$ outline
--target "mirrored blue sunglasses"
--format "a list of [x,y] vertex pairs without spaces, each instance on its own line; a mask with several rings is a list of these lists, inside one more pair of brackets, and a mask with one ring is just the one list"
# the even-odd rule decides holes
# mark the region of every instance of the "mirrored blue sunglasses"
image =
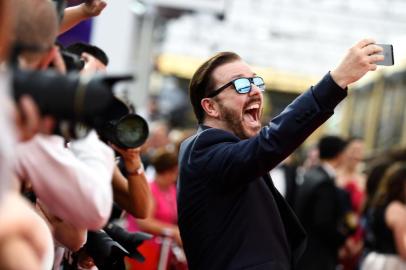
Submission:
[[216,90],[206,96],[209,98],[215,97],[228,87],[231,85],[234,85],[234,87],[237,93],[241,94],[245,94],[250,92],[252,88],[252,83],[263,91],[265,90],[265,83],[263,79],[260,77],[256,76],[249,78],[241,77],[231,81],[228,83],[222,86]]

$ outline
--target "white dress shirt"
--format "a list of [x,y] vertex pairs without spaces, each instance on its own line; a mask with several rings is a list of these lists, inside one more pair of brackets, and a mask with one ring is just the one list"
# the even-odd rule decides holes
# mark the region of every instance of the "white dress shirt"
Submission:
[[53,135],[37,135],[31,140],[25,143],[20,143],[16,149],[17,156],[16,171],[20,179],[31,182],[36,195],[52,214],[70,223],[78,228],[86,228],[92,230],[97,230],[104,226],[110,215],[113,200],[111,183],[114,165],[114,154],[112,149],[99,140],[96,134],[93,130],[88,136],[83,139],[71,142],[68,149],[64,145],[64,140],[61,136]]
[[12,123],[13,118],[12,115],[12,101],[9,96],[9,81],[10,77],[8,73],[0,70],[0,137],[0,201],[5,191],[9,188],[11,180],[12,164],[13,159],[14,161],[14,147],[16,143],[16,136],[14,128],[14,123]]
[[276,167],[270,171],[270,175],[274,185],[277,190],[281,193],[283,197],[286,197],[287,182],[285,173],[281,166],[278,166]]

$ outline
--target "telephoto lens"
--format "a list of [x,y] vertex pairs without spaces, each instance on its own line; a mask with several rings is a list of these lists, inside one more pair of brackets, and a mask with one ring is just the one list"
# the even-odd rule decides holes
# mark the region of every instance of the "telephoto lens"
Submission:
[[112,143],[122,148],[135,148],[140,146],[144,143],[148,136],[149,131],[148,126],[146,122],[143,118],[138,115],[134,114],[128,114],[117,120],[114,120],[107,122],[106,127],[105,134],[107,134],[108,140]]
[[55,117],[57,124],[53,133],[61,135],[67,139],[75,139],[84,137],[91,128],[100,129],[103,135],[103,129],[106,128],[106,138],[113,143],[126,148],[139,146],[145,141],[148,135],[148,126],[144,119],[138,116],[133,116],[123,117],[130,113],[127,106],[116,98],[113,93],[113,88],[116,83],[123,80],[128,80],[133,77],[127,75],[119,76],[99,75],[91,77],[83,77],[78,73],[72,72],[66,75],[62,75],[52,70],[40,71],[26,71],[15,68],[13,71],[13,94],[16,102],[24,95],[28,95],[33,98],[42,115],[49,115]]
[[43,71],[25,71],[18,69],[13,69],[13,93],[16,101],[23,95],[28,95],[32,97],[38,106],[42,115],[52,115],[57,119],[81,121],[86,122],[92,122],[95,115],[102,114],[110,105],[113,101],[114,97],[110,85],[104,81],[105,77],[97,76],[90,78],[80,77],[79,73],[70,73],[67,75],[61,75],[54,71],[49,70]]
[[131,113],[128,107],[123,102],[116,98],[111,104],[109,109],[107,110],[108,114],[103,115],[104,123],[96,129],[103,141],[109,142],[121,148],[127,149],[128,148],[135,148],[141,146],[147,140],[149,133],[148,123],[139,115]]

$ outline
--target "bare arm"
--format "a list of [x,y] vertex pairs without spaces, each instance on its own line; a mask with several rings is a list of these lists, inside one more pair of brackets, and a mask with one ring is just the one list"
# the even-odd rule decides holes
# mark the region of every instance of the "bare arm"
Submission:
[[8,192],[1,201],[0,210],[0,269],[51,269],[53,258],[53,249],[52,236],[46,223],[28,203],[20,195],[13,192]]
[[389,205],[385,213],[385,220],[387,225],[393,232],[396,248],[399,256],[406,260],[406,206],[398,202],[393,202],[389,204]]
[[118,167],[115,167],[113,175],[113,188],[114,200],[123,208],[137,218],[143,218],[147,217],[151,208],[152,195],[144,172],[141,170],[139,174],[137,172],[142,166],[140,155],[140,148],[128,149],[121,149],[115,146],[113,146],[122,156],[125,164],[126,170],[130,172],[127,179],[122,175]]
[[178,226],[173,224],[167,223],[154,218],[153,215],[154,211],[154,205],[152,208],[151,215],[149,215],[146,219],[142,220],[137,220],[138,225],[141,230],[155,235],[163,235],[172,237],[181,247],[182,243]]
[[143,218],[147,217],[150,206],[150,192],[148,184],[144,173],[137,175],[129,175],[127,179],[123,176],[118,167],[114,168],[113,179],[113,190],[114,200],[120,207],[124,209],[132,215],[137,218]]
[[[36,255],[31,246],[23,237],[15,236],[11,236],[0,242],[0,269],[16,270],[23,269],[27,269],[38,270],[42,269],[40,259]],[[24,258],[23,260],[20,258]]]
[[60,28],[60,34],[62,34],[82,21],[98,15],[103,11],[107,4],[104,0],[91,0],[84,3],[74,7],[66,8],[64,12],[64,16]]

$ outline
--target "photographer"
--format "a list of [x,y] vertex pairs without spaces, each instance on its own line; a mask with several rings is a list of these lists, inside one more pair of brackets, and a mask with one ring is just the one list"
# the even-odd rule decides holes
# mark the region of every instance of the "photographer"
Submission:
[[[114,200],[120,208],[124,209],[133,216],[139,218],[145,218],[151,210],[151,194],[144,171],[140,155],[140,148],[123,147],[122,142],[118,141],[106,133],[106,129],[98,129],[99,136],[112,147],[121,158],[114,170],[113,177],[113,190]],[[144,260],[141,254],[138,253],[137,246],[141,244],[143,240],[150,238],[140,233],[130,233],[121,228],[111,229],[112,223],[109,223],[104,229],[104,231],[88,231],[88,241],[84,247],[77,253],[73,254],[73,258],[77,258],[79,267],[83,262],[84,257],[87,266],[94,264],[100,269],[123,269],[124,256],[129,256],[140,261]],[[89,75],[106,71],[109,59],[102,49],[92,45],[83,43],[77,43],[71,45],[66,48],[67,52],[72,53],[79,57],[84,64],[79,72],[84,75]],[[126,105],[117,99],[114,106],[109,110],[109,114],[103,117],[105,120],[116,122],[117,120],[130,115],[130,111]],[[117,248],[117,243],[125,247],[126,251]],[[130,128],[127,132],[139,132]],[[140,135],[132,134],[135,138]],[[69,267],[76,267],[69,263]],[[125,254],[127,250],[130,254]]]
[[[114,201],[122,208],[137,218],[145,218],[151,210],[151,194],[143,168],[142,162],[140,156],[140,148],[121,148],[116,145],[111,145],[122,158],[125,166],[125,173],[126,177],[122,174],[118,166],[115,167],[112,180]],[[76,55],[84,62],[84,66],[80,71],[81,74],[88,75],[106,71],[109,60],[105,52],[100,48],[91,44],[81,43],[76,43],[68,46],[65,50]],[[112,119],[122,117],[119,114],[115,115],[111,112],[108,117]],[[120,102],[120,106],[124,106],[122,102]]]
[[[14,157],[13,152],[17,135],[32,137],[38,128],[38,115],[35,115],[35,107],[31,99],[25,98],[21,105],[25,112],[31,111],[33,114],[27,116],[24,125],[22,122],[18,130],[15,122],[15,118],[17,111],[12,101],[9,96],[9,77],[7,72],[0,67],[0,127],[2,131],[0,134],[0,269],[14,270],[27,269],[35,270],[44,269],[50,269],[53,259],[53,247],[51,234],[45,222],[41,219],[30,205],[16,192],[11,190],[12,175],[11,166]],[[3,64],[8,55],[9,37],[14,16],[12,16],[14,11],[12,1],[8,0],[4,0],[0,2],[0,66]]]
[[[21,144],[16,148],[17,156],[16,172],[19,178],[30,182],[37,197],[42,204],[46,206],[50,214],[80,230],[87,229],[97,229],[103,227],[110,214],[112,201],[111,180],[114,164],[113,151],[98,139],[95,133],[91,132],[87,137],[81,140],[73,141],[69,144],[69,148],[65,147],[64,138],[57,135],[37,135],[30,141]],[[23,51],[19,56],[20,67],[39,69],[46,67],[51,61],[56,67],[60,67],[60,56],[57,50],[53,48],[53,43],[56,37],[58,26],[56,12],[52,3],[46,0],[17,0],[18,13],[14,39],[17,44],[29,45],[30,47],[43,48],[39,51]],[[82,243],[73,245],[77,248],[83,244],[83,238],[79,237]],[[63,72],[63,67],[58,69]]]

